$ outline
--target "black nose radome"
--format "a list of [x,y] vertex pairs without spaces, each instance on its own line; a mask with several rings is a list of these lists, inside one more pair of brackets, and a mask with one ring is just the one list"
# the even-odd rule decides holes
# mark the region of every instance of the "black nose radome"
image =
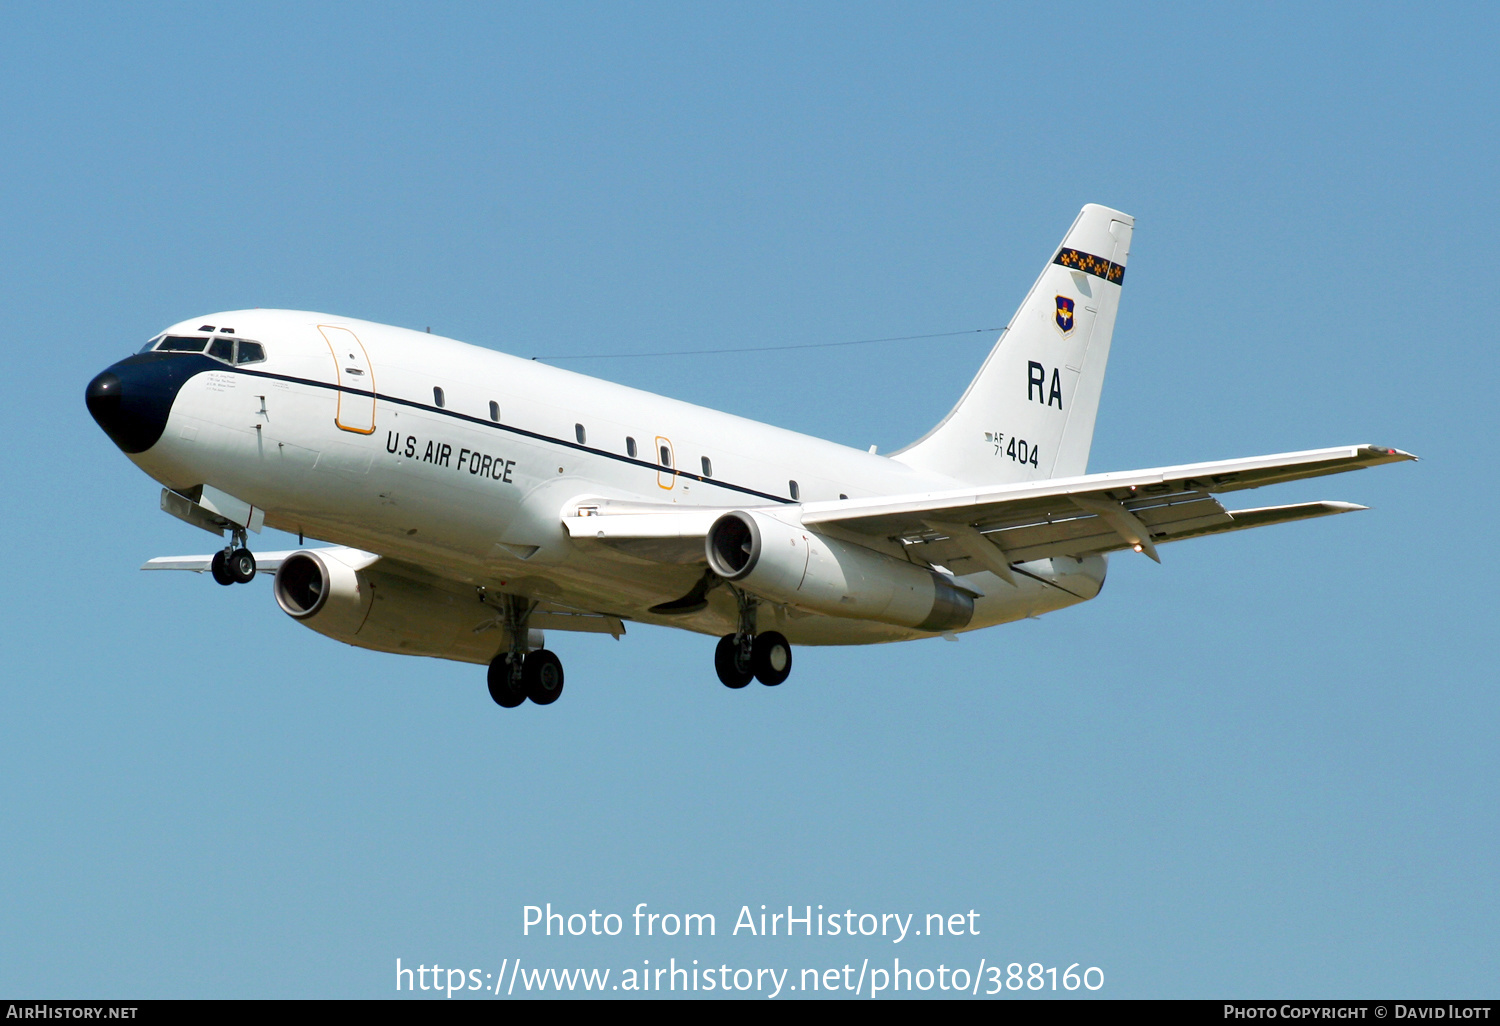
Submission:
[[89,384],[86,391],[86,403],[91,414],[99,425],[120,448],[128,453],[137,453],[149,448],[160,435],[160,427],[152,435],[147,424],[143,424],[133,410],[125,412],[123,397],[124,388],[118,375],[108,370],[96,376]]
[[92,416],[109,437],[127,454],[144,453],[159,440],[165,428],[174,400],[183,383],[201,368],[200,363],[212,363],[204,357],[185,354],[177,356],[150,353],[131,357],[118,363],[96,376],[86,388],[86,403]]
[[86,402],[92,414],[102,423],[104,418],[111,415],[120,406],[120,381],[117,375],[109,371],[105,371],[96,376],[90,383],[86,391]]

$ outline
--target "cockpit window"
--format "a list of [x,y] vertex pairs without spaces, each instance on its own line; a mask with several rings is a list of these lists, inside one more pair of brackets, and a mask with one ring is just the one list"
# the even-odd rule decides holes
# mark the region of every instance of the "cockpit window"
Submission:
[[165,336],[158,346],[156,351],[165,352],[202,352],[207,344],[208,339],[201,337]]
[[245,364],[265,361],[264,349],[260,343],[250,341],[238,340],[235,364]]
[[137,351],[138,354],[148,352],[155,348],[158,342],[161,340],[162,336],[158,335],[147,342]]
[[154,349],[159,352],[204,353],[213,358],[231,364],[239,365],[263,362],[266,358],[263,346],[257,342],[225,337],[210,338],[164,335],[150,341],[140,352],[145,352]]

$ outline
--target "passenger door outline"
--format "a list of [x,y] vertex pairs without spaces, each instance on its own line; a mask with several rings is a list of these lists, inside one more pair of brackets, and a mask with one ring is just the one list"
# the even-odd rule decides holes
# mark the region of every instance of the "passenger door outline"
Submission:
[[368,355],[362,343],[354,333],[346,328],[327,325],[317,325],[328,346],[335,363],[335,379],[339,386],[335,423],[341,430],[367,435],[373,434],[375,430],[375,385]]

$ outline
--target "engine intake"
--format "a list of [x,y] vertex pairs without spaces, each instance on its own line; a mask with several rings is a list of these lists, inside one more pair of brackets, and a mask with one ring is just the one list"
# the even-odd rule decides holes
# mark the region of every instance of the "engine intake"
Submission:
[[761,543],[760,535],[754,520],[747,514],[727,514],[714,523],[707,537],[707,552],[710,565],[714,572],[728,580],[736,580],[752,571],[759,559]]
[[[285,558],[276,574],[273,590],[279,608],[307,627],[344,643],[373,650],[485,663],[510,644],[506,628],[494,623],[494,611],[476,602],[471,593],[441,588],[380,569],[376,556],[350,549],[301,550]],[[540,631],[532,630],[528,647],[541,648],[544,642]]]
[[295,618],[302,619],[316,614],[327,600],[328,592],[326,572],[317,557],[307,553],[297,553],[287,558],[278,570],[274,582],[274,592],[277,602],[283,610]]
[[285,613],[323,633],[338,637],[357,633],[370,612],[374,591],[360,571],[335,556],[335,550],[303,550],[288,556],[277,570],[273,587],[275,599]]

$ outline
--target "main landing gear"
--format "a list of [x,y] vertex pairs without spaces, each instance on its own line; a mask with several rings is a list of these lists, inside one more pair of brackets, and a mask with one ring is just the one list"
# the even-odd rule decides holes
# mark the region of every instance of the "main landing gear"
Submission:
[[493,700],[503,708],[516,708],[529,698],[535,704],[548,705],[557,700],[563,689],[564,674],[560,659],[550,650],[540,649],[518,656],[508,652],[499,654],[490,663],[487,676],[489,692]]
[[556,654],[543,648],[529,650],[529,615],[536,604],[520,597],[507,595],[501,597],[501,618],[510,639],[509,648],[495,656],[488,666],[487,680],[489,692],[493,700],[503,708],[514,708],[529,699],[536,705],[550,705],[561,695],[564,683],[563,666]]
[[211,561],[210,570],[214,580],[219,584],[226,586],[237,583],[247,583],[255,577],[257,570],[254,555],[245,547],[246,535],[244,529],[236,528],[232,531],[230,543],[222,550],[215,553]]
[[715,650],[715,668],[722,683],[732,689],[744,688],[753,677],[766,686],[776,686],[784,682],[790,674],[792,663],[791,648],[786,638],[777,631],[756,632],[756,599],[734,587],[733,592],[739,604],[739,621],[737,631],[721,638]]

